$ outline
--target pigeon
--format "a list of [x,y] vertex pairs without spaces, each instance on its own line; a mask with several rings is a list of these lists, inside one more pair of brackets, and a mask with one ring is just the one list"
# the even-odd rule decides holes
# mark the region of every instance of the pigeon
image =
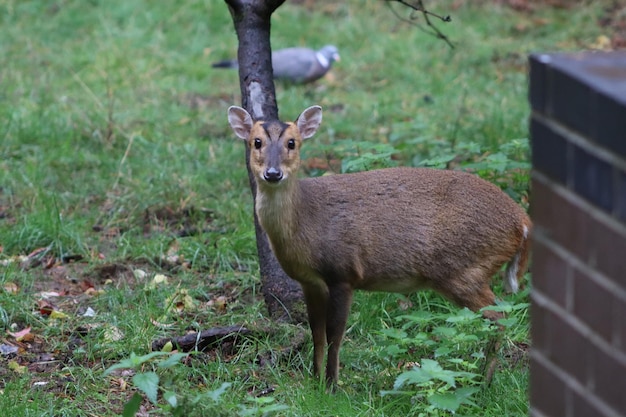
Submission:
[[[277,50],[272,53],[273,72],[274,78],[300,84],[312,82],[324,76],[330,69],[333,63],[340,60],[338,49],[332,45],[327,45],[317,51],[309,48],[299,47],[295,47]],[[238,68],[238,64],[236,60],[224,60],[211,65],[215,68],[229,68],[234,69]]]

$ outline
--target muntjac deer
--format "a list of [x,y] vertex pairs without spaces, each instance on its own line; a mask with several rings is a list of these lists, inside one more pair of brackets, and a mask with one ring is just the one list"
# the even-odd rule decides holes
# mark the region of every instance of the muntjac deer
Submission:
[[[490,287],[491,278],[506,262],[505,288],[515,292],[527,266],[531,222],[524,210],[496,186],[470,173],[422,168],[395,168],[303,179],[297,179],[302,141],[314,135],[322,120],[322,107],[312,106],[303,111],[294,123],[254,121],[245,109],[233,106],[228,109],[228,120],[235,134],[246,141],[250,149],[250,168],[257,183],[256,212],[260,224],[267,234],[273,251],[284,271],[302,285],[314,346],[314,374],[319,375],[323,366],[325,346],[329,343],[325,377],[330,386],[338,380],[339,353],[354,289],[408,293],[422,289],[433,289],[459,305],[475,311],[494,303],[495,297]],[[493,319],[498,317],[497,313],[486,311],[484,315]]]

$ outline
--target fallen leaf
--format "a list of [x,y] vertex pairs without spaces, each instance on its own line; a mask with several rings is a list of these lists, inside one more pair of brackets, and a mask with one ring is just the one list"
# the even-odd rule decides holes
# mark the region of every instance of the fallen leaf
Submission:
[[12,360],[8,362],[8,368],[13,371],[20,374],[24,374],[27,370],[27,367],[25,366],[19,365],[18,361]]
[[5,282],[3,285],[4,290],[8,293],[11,294],[17,294],[19,290],[19,288],[16,283],[10,282]]
[[122,331],[118,328],[114,326],[110,325],[112,326],[107,326],[104,331],[104,339],[109,342],[119,341],[123,339],[124,335]]
[[95,310],[92,309],[94,308],[88,307],[84,314],[81,316],[86,317],[94,317],[96,314]]
[[55,308],[53,304],[48,301],[44,299],[45,300],[38,300],[38,306],[40,314],[44,316],[48,316],[53,312]]
[[165,323],[152,319],[150,319],[150,320],[154,326],[161,328],[170,328],[176,324],[173,323],[169,324]]
[[90,289],[94,289],[95,287],[93,283],[90,280],[86,279],[85,279],[81,282],[80,286],[82,291],[83,290],[85,292]]
[[14,256],[4,260],[0,261],[0,265],[4,266],[8,266],[15,263],[21,264],[27,261],[29,257],[22,255],[18,256]]
[[13,354],[18,352],[19,348],[15,346],[7,344],[0,344],[0,354],[4,355],[8,355]]
[[178,289],[174,294],[166,299],[166,305],[168,306],[168,310],[173,307],[177,312],[186,311],[191,311],[195,309],[195,302],[189,294],[187,289]]
[[224,296],[219,296],[207,302],[208,307],[212,307],[221,312],[223,312],[226,310],[227,302],[227,298]]
[[46,299],[53,297],[57,297],[61,296],[61,293],[53,291],[49,291],[45,292],[41,292],[38,294],[41,298]]
[[50,247],[42,247],[32,251],[32,252],[27,255],[27,258],[31,258],[36,256],[42,253],[47,253],[50,249]]
[[168,277],[162,274],[156,274],[153,278],[151,282],[147,285],[147,289],[156,289],[157,287],[167,285],[168,281]]
[[106,292],[102,289],[96,289],[92,287],[92,288],[87,289],[84,293],[86,295],[93,296],[97,296],[105,293]]
[[144,270],[140,269],[135,269],[134,271],[133,269],[133,274],[136,279],[141,280],[139,279],[144,279],[147,275],[147,274]]
[[22,341],[23,338],[30,333],[31,329],[31,327],[29,327],[17,332],[11,332],[7,331],[8,334],[13,337],[18,341]]
[[117,381],[119,385],[120,390],[122,391],[126,391],[127,387],[127,383],[125,379],[123,378],[119,378]]
[[590,49],[606,51],[611,51],[612,49],[612,43],[610,38],[604,35],[601,35],[597,37],[595,42],[590,45],[589,46]]
[[50,314],[50,318],[55,319],[64,319],[69,318],[69,315],[58,310],[53,310]]

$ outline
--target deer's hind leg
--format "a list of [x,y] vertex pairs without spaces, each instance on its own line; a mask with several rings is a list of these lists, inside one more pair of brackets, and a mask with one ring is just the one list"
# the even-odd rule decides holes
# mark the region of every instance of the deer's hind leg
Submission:
[[352,295],[353,291],[351,287],[348,283],[340,283],[329,286],[329,300],[327,314],[326,332],[328,344],[328,355],[326,367],[326,376],[327,384],[331,386],[338,381],[339,361],[339,352],[344,334],[352,300]]

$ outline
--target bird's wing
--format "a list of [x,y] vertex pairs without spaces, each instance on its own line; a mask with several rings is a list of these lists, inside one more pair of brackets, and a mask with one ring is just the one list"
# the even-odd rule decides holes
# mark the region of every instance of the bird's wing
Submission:
[[275,78],[285,79],[294,82],[305,82],[314,80],[324,75],[325,69],[320,66],[316,56],[316,51],[306,48],[288,48],[275,51],[272,55],[273,74]]

